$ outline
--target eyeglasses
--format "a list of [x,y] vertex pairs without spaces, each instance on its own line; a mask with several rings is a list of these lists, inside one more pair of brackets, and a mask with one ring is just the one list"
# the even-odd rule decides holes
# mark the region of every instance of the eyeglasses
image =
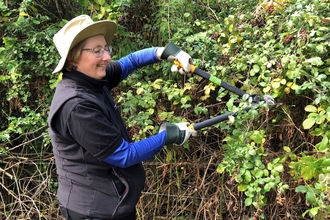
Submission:
[[106,46],[104,47],[100,46],[96,46],[98,47],[90,48],[84,48],[81,50],[85,50],[90,51],[96,55],[98,57],[104,56],[103,55],[106,50],[109,54],[110,56],[112,53],[112,46]]

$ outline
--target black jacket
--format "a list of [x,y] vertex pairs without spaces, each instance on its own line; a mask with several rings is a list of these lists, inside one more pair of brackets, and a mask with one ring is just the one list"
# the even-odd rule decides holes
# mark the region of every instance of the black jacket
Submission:
[[48,120],[49,128],[58,175],[58,199],[63,206],[71,210],[88,216],[104,218],[114,218],[123,217],[134,210],[145,182],[145,173],[141,163],[124,169],[102,162],[122,143],[122,139],[131,141],[125,126],[115,103],[111,97],[109,91],[120,83],[121,69],[119,63],[113,62],[108,65],[106,78],[102,80],[97,80],[77,71],[64,72],[63,78],[57,86],[52,102]]

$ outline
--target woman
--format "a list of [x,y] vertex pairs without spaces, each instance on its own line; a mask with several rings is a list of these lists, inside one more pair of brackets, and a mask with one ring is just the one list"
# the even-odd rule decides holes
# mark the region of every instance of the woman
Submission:
[[138,142],[132,142],[115,103],[110,95],[110,90],[115,87],[133,71],[144,66],[158,62],[162,59],[172,60],[176,59],[183,64],[184,68],[175,67],[174,71],[189,72],[191,57],[171,43],[165,48],[161,47],[149,48],[132,53],[115,62],[111,62],[111,49],[110,44],[117,27],[113,21],[104,21],[94,22],[88,15],[81,15],[69,21],[54,37],[54,42],[61,58],[53,73],[61,71],[63,74],[62,79],[58,84],[52,102],[48,120],[49,128],[58,175],[58,197],[60,204],[61,214],[68,219],[136,219],[135,212],[135,207],[144,186],[145,174],[141,162],[155,156],[164,145],[173,143],[181,145],[191,136],[195,136],[197,132],[187,127],[188,123],[184,122],[176,124],[163,123],[160,127],[159,133]]

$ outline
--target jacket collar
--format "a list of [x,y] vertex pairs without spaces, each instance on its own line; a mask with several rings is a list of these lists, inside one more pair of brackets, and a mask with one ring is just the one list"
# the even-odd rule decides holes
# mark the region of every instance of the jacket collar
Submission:
[[96,92],[102,92],[103,87],[107,85],[108,81],[104,79],[98,80],[99,79],[95,79],[81,72],[76,70],[71,70],[73,71],[64,71],[63,74],[63,79],[67,78],[75,81],[79,85],[89,89]]

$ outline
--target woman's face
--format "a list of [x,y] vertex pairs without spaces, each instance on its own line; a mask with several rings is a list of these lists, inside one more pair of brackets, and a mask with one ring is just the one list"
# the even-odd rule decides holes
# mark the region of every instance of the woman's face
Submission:
[[[77,64],[77,70],[93,78],[98,79],[102,79],[106,74],[105,70],[108,63],[111,59],[110,53],[103,49],[108,46],[103,35],[96,35],[98,36],[91,37],[86,40],[80,56],[76,64]],[[91,50],[88,49],[93,49],[93,47],[95,52],[100,51],[100,50],[105,52],[103,53],[95,53]]]

